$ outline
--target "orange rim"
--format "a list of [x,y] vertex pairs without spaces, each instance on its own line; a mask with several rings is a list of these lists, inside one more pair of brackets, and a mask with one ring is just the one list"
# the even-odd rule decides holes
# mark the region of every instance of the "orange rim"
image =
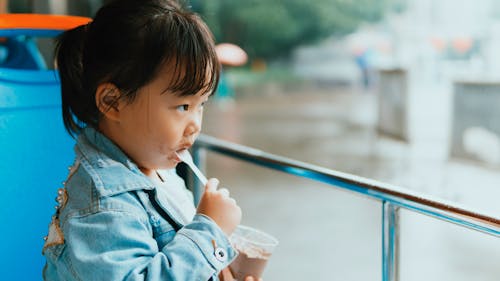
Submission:
[[86,24],[92,20],[91,18],[75,16],[61,15],[35,14],[0,14],[0,29],[39,29],[60,30],[64,30],[73,28],[81,25]]

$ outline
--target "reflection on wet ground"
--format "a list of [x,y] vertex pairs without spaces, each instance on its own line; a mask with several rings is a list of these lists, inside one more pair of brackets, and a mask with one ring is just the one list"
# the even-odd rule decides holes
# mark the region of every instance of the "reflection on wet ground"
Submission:
[[[410,143],[392,139],[377,133],[377,100],[373,94],[355,94],[342,91],[317,92],[247,96],[237,99],[234,104],[211,103],[205,110],[204,133],[294,159],[408,188],[460,203],[495,217],[499,217],[500,169],[478,165],[472,162],[447,159],[443,139],[432,136]],[[244,212],[243,223],[263,229],[278,237],[281,242],[264,275],[265,280],[381,280],[381,236],[380,232],[381,206],[378,202],[319,183],[254,166],[213,154],[209,154],[207,175],[218,177],[238,201]],[[400,280],[500,280],[500,240],[407,211],[402,211],[401,219]],[[424,124],[434,131],[431,124]]]

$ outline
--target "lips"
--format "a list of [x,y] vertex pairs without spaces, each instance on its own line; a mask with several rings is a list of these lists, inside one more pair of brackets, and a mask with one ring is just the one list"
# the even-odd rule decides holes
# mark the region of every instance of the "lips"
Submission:
[[177,163],[183,162],[182,161],[179,156],[178,153],[180,152],[178,151],[176,152],[175,152],[172,158],[172,160],[173,160]]
[[176,151],[180,151],[188,149],[192,147],[193,143],[194,142],[184,142],[186,143],[182,143],[179,147],[179,150]]
[[189,149],[192,145],[193,144],[185,144],[180,146],[181,148],[174,153],[174,155],[173,159],[177,162],[182,162],[182,161],[179,156],[178,154],[185,150]]

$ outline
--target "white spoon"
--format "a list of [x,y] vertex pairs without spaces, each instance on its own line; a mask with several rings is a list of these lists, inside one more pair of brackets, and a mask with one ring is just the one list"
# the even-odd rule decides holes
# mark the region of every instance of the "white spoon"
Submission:
[[182,162],[186,163],[198,178],[201,182],[204,187],[206,185],[208,180],[194,163],[191,155],[187,149],[185,149],[180,152],[176,153]]

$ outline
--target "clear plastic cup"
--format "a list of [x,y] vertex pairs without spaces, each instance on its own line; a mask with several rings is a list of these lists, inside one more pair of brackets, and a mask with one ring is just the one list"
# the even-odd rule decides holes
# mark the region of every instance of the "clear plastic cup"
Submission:
[[230,269],[235,279],[239,281],[243,281],[245,277],[252,276],[257,279],[261,277],[268,260],[278,244],[278,240],[274,237],[257,229],[246,226],[239,225],[230,237],[231,244],[239,253],[238,257],[230,264]]

